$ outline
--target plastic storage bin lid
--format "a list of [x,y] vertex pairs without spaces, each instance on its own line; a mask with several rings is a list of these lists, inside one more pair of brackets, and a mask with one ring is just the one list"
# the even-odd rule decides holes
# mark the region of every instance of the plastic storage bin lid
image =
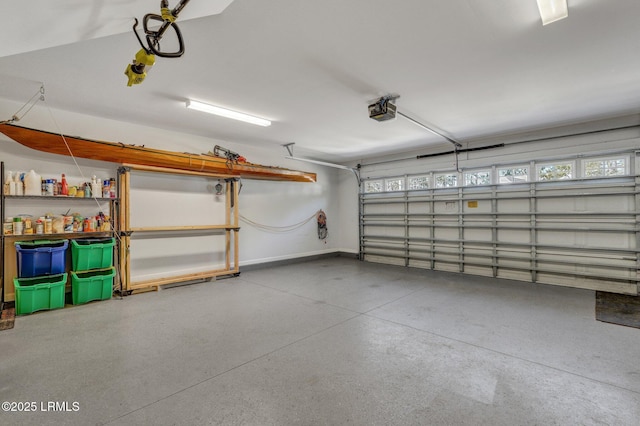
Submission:
[[57,274],[44,276],[32,277],[14,278],[14,288],[24,288],[33,286],[46,285],[54,285],[64,283],[67,281],[67,273]]
[[114,238],[108,237],[103,237],[101,238],[96,238],[76,239],[72,240],[72,242],[78,245],[104,244],[112,244],[115,242]]
[[24,249],[31,249],[49,247],[53,248],[66,246],[69,240],[34,240],[32,241],[14,242],[15,246]]
[[88,278],[110,278],[114,277],[116,272],[114,267],[110,267],[108,268],[95,269],[87,271],[71,271],[71,275],[76,278],[80,280],[84,280]]

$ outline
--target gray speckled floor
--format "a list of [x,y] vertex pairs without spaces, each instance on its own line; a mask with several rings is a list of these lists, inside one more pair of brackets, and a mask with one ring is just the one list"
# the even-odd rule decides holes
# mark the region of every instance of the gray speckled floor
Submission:
[[[0,401],[36,403],[36,412],[0,412],[1,425],[65,424],[156,425],[546,425],[638,425],[640,421],[640,330],[594,321],[594,292],[588,291],[364,263],[349,258],[333,258],[244,272],[239,277],[19,317],[14,329],[0,332]],[[47,402],[68,403],[68,411],[51,411]]]

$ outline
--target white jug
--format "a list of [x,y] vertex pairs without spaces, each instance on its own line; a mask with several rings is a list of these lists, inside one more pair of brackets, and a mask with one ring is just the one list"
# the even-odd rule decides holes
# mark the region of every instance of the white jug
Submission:
[[36,195],[34,196],[42,195],[41,176],[37,174],[34,170],[32,170],[24,176],[25,191],[25,195]]

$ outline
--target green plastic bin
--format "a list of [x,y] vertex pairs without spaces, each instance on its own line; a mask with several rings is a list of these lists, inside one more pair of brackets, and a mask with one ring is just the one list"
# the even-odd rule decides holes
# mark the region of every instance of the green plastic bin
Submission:
[[71,240],[72,268],[73,271],[85,271],[95,269],[103,269],[113,266],[113,250],[115,243],[115,238],[90,238],[86,239],[77,239]]
[[67,279],[67,273],[62,274],[25,278],[14,278],[16,315],[20,315],[29,314],[37,311],[63,308],[65,300],[65,286]]
[[106,300],[112,298],[113,286],[113,281],[116,273],[114,266],[106,269],[101,269],[82,272],[71,271],[72,295],[72,303],[75,305],[82,304],[96,300]]

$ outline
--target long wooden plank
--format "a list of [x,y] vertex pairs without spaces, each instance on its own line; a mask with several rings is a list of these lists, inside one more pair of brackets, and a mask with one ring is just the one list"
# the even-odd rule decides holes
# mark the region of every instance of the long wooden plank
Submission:
[[17,142],[32,149],[55,154],[119,163],[126,163],[146,166],[185,170],[241,177],[251,179],[282,181],[311,182],[316,182],[316,174],[272,166],[268,166],[246,162],[231,162],[224,158],[209,155],[168,151],[133,145],[85,139],[73,136],[63,136],[59,134],[28,128],[7,123],[0,123],[0,132]]
[[[123,175],[123,183],[124,181],[121,203],[124,199],[124,228],[119,229],[122,231],[128,231],[130,227],[130,173],[127,169]],[[130,283],[131,285],[131,269],[130,264],[131,260],[130,249],[130,236],[127,234],[122,236],[121,241],[125,255],[125,276],[126,284],[124,287],[127,291],[131,290]]]
[[168,174],[177,174],[189,176],[199,176],[217,178],[221,179],[232,178],[237,178],[237,176],[233,176],[228,174],[222,174],[218,173],[206,172],[187,170],[182,170],[174,169],[163,167],[149,166],[134,164],[124,163],[122,167],[129,168],[134,171],[143,172],[163,173]]
[[131,283],[129,288],[133,290],[148,287],[152,287],[180,282],[184,282],[201,279],[224,275],[229,275],[232,271],[225,269],[215,270],[181,275],[177,276],[173,276],[147,280]]
[[[237,202],[236,194],[232,194],[232,190],[237,186],[232,182],[226,182],[226,190],[225,192],[226,196],[225,223],[230,223],[232,205],[231,201],[232,199]],[[226,229],[225,236],[225,267],[228,271],[230,268],[231,244],[231,231]]]
[[239,272],[239,232],[236,231],[239,230],[239,189],[238,184],[234,185],[235,191],[235,201],[233,211],[233,222],[237,228],[233,234],[234,240],[234,248],[233,252],[234,260],[234,266],[233,270],[236,274]]

